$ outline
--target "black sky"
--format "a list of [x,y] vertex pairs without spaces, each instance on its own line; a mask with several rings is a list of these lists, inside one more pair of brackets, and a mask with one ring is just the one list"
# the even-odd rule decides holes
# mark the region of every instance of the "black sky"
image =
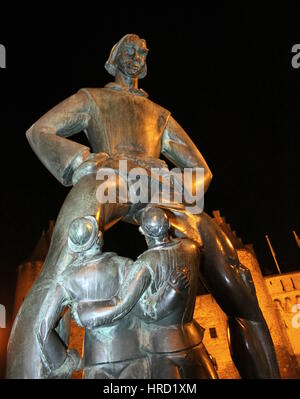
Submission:
[[[221,6],[213,2],[209,6],[156,8],[146,4],[137,10],[107,8],[97,11],[94,3],[87,2],[74,16],[46,6],[32,14],[24,14],[23,23],[16,22],[12,11],[1,17],[9,23],[1,26],[0,43],[5,45],[7,50],[7,69],[0,69],[1,168],[0,297],[0,301],[11,310],[16,266],[28,257],[49,219],[55,219],[68,190],[62,187],[39,162],[25,139],[25,132],[39,117],[56,104],[82,87],[101,87],[111,80],[103,67],[112,45],[127,33],[136,33],[145,38],[150,52],[148,58],[148,75],[140,84],[149,94],[152,100],[167,108],[192,138],[206,159],[215,177],[205,198],[205,211],[209,212],[218,208],[245,243],[253,243],[265,274],[276,271],[263,235],[268,234],[275,248],[282,271],[300,270],[300,252],[292,235],[292,230],[300,231],[299,202],[300,69],[293,69],[291,63],[293,45],[299,42],[300,7],[296,5]],[[113,249],[123,255],[136,256],[144,245],[133,226],[119,225],[107,234],[106,249]],[[79,135],[75,139],[81,141],[85,139]]]

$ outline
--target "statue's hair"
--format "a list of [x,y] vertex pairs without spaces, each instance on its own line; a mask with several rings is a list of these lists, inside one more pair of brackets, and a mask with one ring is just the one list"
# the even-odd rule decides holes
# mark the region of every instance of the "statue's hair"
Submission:
[[[123,43],[128,40],[128,39],[133,41],[136,40],[143,40],[145,39],[141,39],[138,35],[134,34],[127,34],[121,38],[113,47],[111,50],[109,57],[105,64],[105,69],[113,76],[115,76],[117,67],[116,66],[116,58],[118,54],[118,52]],[[139,79],[141,79],[145,77],[147,73],[147,67],[146,62],[142,71],[141,71],[139,75]]]

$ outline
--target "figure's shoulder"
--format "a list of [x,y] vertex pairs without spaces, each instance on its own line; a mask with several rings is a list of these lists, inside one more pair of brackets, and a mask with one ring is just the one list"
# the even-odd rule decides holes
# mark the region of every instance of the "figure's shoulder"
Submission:
[[140,261],[148,262],[159,258],[159,249],[156,247],[155,247],[147,250],[138,256],[137,260]]
[[112,85],[109,84],[102,88],[81,88],[79,91],[87,97],[91,106],[96,105],[101,109],[106,110],[110,110],[112,106],[120,102],[121,106],[137,107],[141,107],[140,110],[143,114],[145,113],[152,116],[153,118],[157,118],[160,130],[163,130],[168,122],[169,118],[171,114],[167,109],[151,100],[146,96],[127,92],[122,90],[118,90]]
[[160,256],[159,252],[154,249],[148,249],[140,255],[138,257],[135,263],[135,265],[139,268],[147,269],[151,276],[152,276],[153,279],[155,275],[159,264]]
[[115,90],[106,85],[105,87],[97,88],[82,88],[78,91],[84,93],[85,93],[86,96],[93,102],[99,105],[101,104],[105,104],[109,106],[110,106],[110,104],[120,100],[124,97],[124,93],[121,91]]
[[112,261],[116,264],[120,266],[127,265],[125,266],[129,266],[133,264],[134,262],[133,260],[127,257],[120,256],[114,253],[113,254],[112,258],[111,256],[111,261]]
[[181,238],[180,240],[180,244],[183,250],[188,252],[191,253],[198,253],[200,250],[199,246],[197,243],[192,240],[188,238]]
[[79,91],[85,92],[88,96],[94,97],[93,98],[101,96],[106,97],[119,97],[130,96],[134,101],[146,103],[151,105],[162,113],[171,114],[169,110],[158,104],[147,96],[149,95],[143,90],[141,89],[136,90],[136,93],[127,92],[122,90],[119,85],[112,82],[101,88],[81,88]]
[[133,260],[129,258],[120,256],[117,253],[113,252],[102,252],[101,254],[97,256],[92,260],[96,261],[95,260],[106,262],[124,263],[128,263],[133,262]]
[[91,99],[94,99],[100,96],[105,95],[106,91],[107,92],[105,88],[92,88],[88,87],[90,88],[82,88],[77,92],[80,93],[85,93],[86,96]]
[[153,101],[149,99],[145,99],[150,102],[152,103],[150,104],[152,104],[154,108],[156,108],[159,114],[163,116],[167,119],[170,117],[171,113],[169,110],[160,105]]

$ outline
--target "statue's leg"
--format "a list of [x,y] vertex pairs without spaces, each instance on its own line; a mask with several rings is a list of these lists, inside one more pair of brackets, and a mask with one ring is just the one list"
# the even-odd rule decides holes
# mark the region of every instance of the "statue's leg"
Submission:
[[217,372],[212,359],[208,352],[203,343],[202,343],[191,350],[184,360],[183,369],[184,378],[214,379],[218,379]]
[[154,379],[217,379],[218,377],[212,361],[203,343],[200,343],[197,347],[183,351],[173,353],[157,354],[150,355],[151,373],[151,378]]
[[75,218],[82,217],[89,215],[95,215],[99,221],[100,228],[108,227],[116,221],[123,217],[128,210],[129,204],[101,204],[97,201],[96,194],[99,183],[95,178],[95,175],[87,175],[80,180],[72,189],[68,195],[59,213],[53,234],[49,251],[41,272],[24,301],[19,311],[15,320],[9,341],[7,361],[7,378],[43,378],[43,365],[37,334],[39,329],[52,291],[58,271],[61,272],[63,266],[60,261],[60,254],[67,241],[68,230],[70,224]]
[[182,379],[180,364],[172,359],[172,354],[153,354],[149,355],[149,359],[151,368],[151,379]]
[[228,315],[229,339],[230,349],[233,360],[242,378],[280,378],[279,370],[272,340],[267,325],[260,309],[250,271],[239,263],[237,254],[229,239],[217,224],[207,214],[203,213],[199,217],[198,226],[204,248],[204,259],[201,265],[201,274],[203,281],[221,308]]

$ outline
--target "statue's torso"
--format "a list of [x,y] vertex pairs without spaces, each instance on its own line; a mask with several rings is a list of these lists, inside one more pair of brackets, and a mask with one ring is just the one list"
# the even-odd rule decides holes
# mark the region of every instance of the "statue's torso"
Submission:
[[[113,253],[105,253],[93,260],[87,263],[76,266],[64,273],[63,284],[68,293],[75,301],[94,300],[106,300],[111,298],[116,294],[127,275],[133,263],[131,259],[118,256]],[[89,366],[119,361],[124,361],[129,359],[142,357],[139,346],[139,329],[140,325],[139,321],[134,314],[130,313],[115,324],[107,326],[101,326],[97,328],[85,330],[84,349],[84,358],[85,366]]]
[[90,88],[88,89],[80,89],[88,95],[90,102],[90,113],[91,117],[87,131],[89,140],[94,152],[106,152],[111,155],[126,153],[139,154],[137,155],[159,158],[161,150],[161,139],[170,114],[168,111],[144,97],[121,91],[114,90],[109,88]]
[[[152,283],[134,309],[134,313],[142,320],[143,340],[143,349],[148,352],[155,353],[163,353],[180,351],[198,345],[202,340],[203,334],[203,330],[193,319],[193,314],[196,297],[199,270],[200,254],[198,246],[192,241],[188,239],[175,240],[169,244],[154,248],[147,251],[139,258],[151,265],[152,273]],[[164,296],[164,290],[170,290],[169,284],[179,288],[177,292],[173,291],[173,296]],[[174,280],[174,274],[184,279],[184,284],[177,284]],[[158,301],[162,301],[161,305]]]
[[75,265],[64,273],[63,280],[63,285],[73,300],[77,301],[92,300],[104,300],[109,299],[115,295],[121,283],[133,261],[128,258],[120,257],[113,253],[105,253],[98,257],[81,264],[77,266]]
[[171,303],[165,303],[161,314],[157,313],[154,320],[143,308],[143,302],[147,302],[145,299],[139,302],[139,309],[136,309],[146,322],[156,322],[163,325],[176,324],[180,324],[191,321],[193,317],[193,310],[195,302],[197,289],[200,257],[198,246],[192,241],[188,239],[174,239],[169,244],[159,247],[155,247],[145,252],[141,257],[150,265],[153,270],[153,281],[151,285],[147,290],[143,296],[151,299],[152,307],[156,307],[156,301],[161,300],[160,291],[166,289],[167,284],[176,285],[173,280],[175,274],[180,275],[186,282],[186,287],[180,287],[182,298],[179,306],[173,311],[169,311],[168,306],[172,307]]

